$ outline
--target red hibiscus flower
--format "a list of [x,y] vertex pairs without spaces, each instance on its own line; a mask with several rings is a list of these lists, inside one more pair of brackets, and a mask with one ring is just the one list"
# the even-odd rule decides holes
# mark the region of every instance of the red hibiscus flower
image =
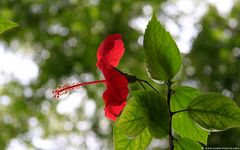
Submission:
[[105,78],[105,80],[99,80],[91,82],[81,83],[77,83],[70,85],[65,85],[60,87],[53,91],[54,95],[54,97],[59,97],[59,96],[67,93],[68,92],[78,88],[81,86],[92,84],[101,83],[105,83],[107,87],[103,94],[103,98],[105,103],[105,116],[110,119],[114,121],[116,120],[116,117],[118,117],[123,109],[125,107],[128,93],[128,80],[125,75],[125,74],[119,71],[115,68],[118,65],[121,58],[124,52],[124,45],[122,40],[122,36],[119,34],[114,34],[109,36],[101,43],[101,44],[98,49],[97,56],[98,60],[96,64],[97,66],[102,72]]

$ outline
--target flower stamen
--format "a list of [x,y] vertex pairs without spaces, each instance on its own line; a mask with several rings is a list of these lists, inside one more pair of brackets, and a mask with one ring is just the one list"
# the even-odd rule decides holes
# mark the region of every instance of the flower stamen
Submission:
[[62,86],[60,86],[56,89],[51,92],[54,94],[54,98],[59,98],[59,96],[63,95],[69,92],[77,89],[81,87],[82,86],[92,84],[102,83],[106,81],[104,80],[96,80],[96,81],[81,83],[66,84]]

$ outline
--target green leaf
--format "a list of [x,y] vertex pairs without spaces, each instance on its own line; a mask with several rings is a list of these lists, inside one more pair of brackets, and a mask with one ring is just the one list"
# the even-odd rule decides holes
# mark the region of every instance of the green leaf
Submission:
[[202,150],[202,148],[200,144],[190,139],[186,138],[179,138],[181,139],[176,139],[178,140],[174,141],[174,150]]
[[[187,113],[188,112],[180,112],[175,114],[174,113],[172,120],[172,126],[175,132],[183,137],[185,137],[193,140],[196,141],[203,142],[201,143],[207,144],[207,140],[209,133],[201,128],[194,122],[192,121]],[[173,112],[177,111],[186,110],[188,105],[193,101],[193,99],[199,95],[200,95],[200,93],[197,89],[190,87],[184,86],[180,86],[175,89],[173,94],[171,98],[171,109]]]
[[128,103],[122,112],[120,118],[119,116],[117,126],[123,131],[130,137],[134,137],[141,133],[145,128],[147,126],[148,120],[148,112],[146,107],[145,106],[144,100],[137,98],[136,100],[133,96],[128,102]]
[[[113,137],[114,149],[117,150],[145,150],[151,141],[151,136],[147,129],[147,128],[136,137],[134,138],[130,138],[125,134],[123,130],[116,125],[114,127],[113,133]],[[115,123],[118,124],[118,121]]]
[[147,69],[151,78],[155,80],[161,81],[163,80],[165,81],[170,80],[176,75],[179,70],[181,66],[181,56],[177,46],[174,40],[169,33],[164,28],[157,19],[155,15],[154,14],[150,22],[148,23],[147,28],[145,31],[144,38],[144,49],[146,57]]
[[171,111],[173,112],[187,109],[188,105],[192,102],[193,98],[194,98],[201,94],[200,93],[197,89],[191,87],[185,86],[180,86],[176,88],[175,88],[172,95],[171,100],[171,104],[170,102],[171,107]]
[[9,29],[13,28],[17,26],[17,24],[13,22],[8,20],[1,17],[0,18],[0,33],[1,33]]
[[209,133],[201,128],[194,122],[191,120],[186,112],[180,112],[182,113],[178,113],[173,116],[172,125],[173,128],[175,132],[183,137],[186,137],[192,139],[192,140],[201,142],[205,144],[206,146]]
[[197,97],[192,101],[188,107],[188,113],[191,118],[202,127],[210,131],[223,130],[234,127],[240,127],[240,108],[234,102],[234,101],[220,94],[210,93],[208,94],[203,94]]
[[168,127],[169,121],[169,111],[167,103],[165,99],[160,96],[160,95],[153,91],[143,91],[141,92],[132,92],[133,95],[135,99],[140,99],[138,100],[144,101],[146,107],[148,111],[148,118],[149,116],[148,123],[148,127],[149,131],[153,137],[158,138],[162,138],[166,136],[167,136],[169,129],[169,125]]

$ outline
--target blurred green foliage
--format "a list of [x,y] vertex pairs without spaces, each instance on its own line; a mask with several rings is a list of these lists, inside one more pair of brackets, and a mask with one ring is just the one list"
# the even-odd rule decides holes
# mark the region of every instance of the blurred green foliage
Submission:
[[[108,34],[117,33],[123,34],[126,50],[122,60],[118,68],[123,71],[133,74],[146,79],[147,75],[144,69],[144,52],[142,46],[138,44],[138,38],[143,34],[130,27],[131,20],[140,16],[144,16],[142,8],[148,5],[152,6],[154,10],[161,13],[161,5],[164,0],[118,0],[53,0],[49,1],[45,0],[0,0],[0,15],[6,17],[19,24],[19,27],[10,30],[1,34],[0,39],[5,44],[9,46],[13,45],[16,40],[26,49],[23,53],[34,53],[34,60],[39,67],[39,75],[37,79],[29,85],[23,85],[17,81],[13,80],[0,88],[0,98],[9,98],[10,104],[6,106],[0,104],[0,148],[3,149],[8,145],[11,139],[18,138],[30,148],[37,149],[32,142],[32,137],[30,133],[33,127],[30,122],[33,120],[37,121],[36,127],[42,128],[43,133],[42,138],[47,138],[51,139],[55,137],[62,136],[68,137],[67,143],[71,146],[71,139],[68,135],[76,135],[85,139],[87,134],[93,131],[102,142],[101,149],[110,149],[113,147],[111,139],[112,137],[112,128],[107,132],[102,131],[101,126],[104,122],[102,115],[103,104],[101,96],[101,92],[104,86],[100,85],[86,87],[89,98],[85,99],[94,99],[97,107],[93,118],[87,118],[84,114],[84,109],[82,106],[78,108],[76,114],[72,116],[57,113],[56,108],[58,103],[51,98],[51,90],[60,84],[68,82],[72,78],[82,82],[92,80],[101,78],[100,74],[97,70],[95,65],[96,61],[96,52],[99,44]],[[240,40],[240,25],[239,4],[233,10],[230,16],[226,18],[221,18],[212,7],[209,12],[203,19],[201,23],[202,30],[194,42],[192,52],[185,59],[186,74],[189,81],[195,80],[203,90],[224,92],[226,94],[230,94],[239,105],[240,103],[240,70],[239,66],[240,60],[239,50]],[[240,146],[240,133],[239,129],[231,129],[221,133],[215,133],[210,136],[209,145],[236,146]],[[78,130],[79,121],[85,121],[89,122],[90,130]],[[78,148],[86,149],[86,144],[84,141]],[[69,123],[73,126],[70,130],[64,126]],[[131,91],[139,87],[136,85],[131,85]],[[195,71],[194,73],[189,72],[189,67],[193,67]],[[28,95],[25,91],[30,90],[32,94]],[[12,51],[18,51],[18,49],[12,49]],[[107,129],[109,123],[105,124]]]
[[[18,81],[13,81],[0,88],[1,96],[7,96],[10,100],[9,106],[1,106],[0,113],[0,128],[5,131],[0,133],[0,145],[3,149],[14,137],[19,139],[30,147],[35,148],[32,142],[32,137],[27,134],[31,131],[30,120],[37,120],[37,126],[43,129],[43,138],[49,138],[64,135],[66,136],[74,134],[84,137],[89,131],[94,131],[103,143],[101,149],[112,148],[111,132],[103,133],[100,128],[102,118],[103,102],[101,96],[96,90],[103,91],[103,86],[99,85],[87,87],[88,94],[89,98],[96,99],[97,108],[93,118],[87,118],[84,114],[84,107],[79,107],[74,117],[57,113],[56,108],[58,102],[54,101],[50,95],[51,90],[64,83],[68,82],[70,78],[83,82],[90,79],[100,79],[101,77],[95,66],[96,60],[96,53],[98,46],[107,35],[114,33],[119,33],[123,35],[126,51],[119,67],[123,71],[137,75],[142,78],[147,77],[145,70],[138,68],[144,68],[144,60],[142,47],[138,45],[137,39],[142,34],[129,26],[131,20],[140,16],[144,16],[142,10],[143,6],[149,5],[158,10],[162,1],[156,0],[152,1],[142,0],[123,0],[119,1],[101,0],[54,0],[50,1],[44,0],[39,0],[35,1],[29,0],[0,0],[0,14],[18,23],[19,27],[2,34],[0,38],[7,45],[12,46],[16,40],[27,49],[23,53],[34,53],[34,60],[37,64],[39,68],[39,75],[36,81],[27,86],[23,86]],[[88,131],[82,131],[77,128],[79,121],[90,121],[90,129]],[[27,88],[31,88],[32,95],[27,96],[23,93]],[[73,126],[70,131],[65,129],[64,125],[69,122]],[[86,142],[77,147],[86,149]],[[13,51],[18,51],[18,49],[13,49]],[[138,87],[133,85],[133,89]]]

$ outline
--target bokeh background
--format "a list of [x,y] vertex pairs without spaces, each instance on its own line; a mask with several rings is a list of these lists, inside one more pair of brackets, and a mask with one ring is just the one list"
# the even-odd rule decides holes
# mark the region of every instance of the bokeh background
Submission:
[[[101,74],[96,68],[96,52],[99,45],[106,36],[113,33],[122,33],[126,50],[118,68],[123,71],[148,80],[157,88],[161,88],[149,80],[145,70],[143,46],[143,35],[144,31],[153,11],[157,14],[158,18],[176,40],[183,57],[183,68],[178,76],[179,84],[196,87],[203,91],[219,92],[231,98],[240,106],[240,0],[127,0],[4,0],[0,0],[0,15],[18,23],[18,27],[7,31],[0,35],[0,149],[15,150],[39,149],[44,150],[88,150],[113,149],[112,138],[112,129],[113,123],[104,117],[102,94],[105,88],[102,84],[83,87],[57,100],[53,99],[52,90],[58,86],[66,83],[91,81],[102,78]],[[237,128],[210,134],[208,142],[208,146],[240,146],[240,128]],[[162,140],[153,140],[148,149],[168,149],[167,139]],[[134,90],[139,89],[138,85],[132,84],[129,89]]]

